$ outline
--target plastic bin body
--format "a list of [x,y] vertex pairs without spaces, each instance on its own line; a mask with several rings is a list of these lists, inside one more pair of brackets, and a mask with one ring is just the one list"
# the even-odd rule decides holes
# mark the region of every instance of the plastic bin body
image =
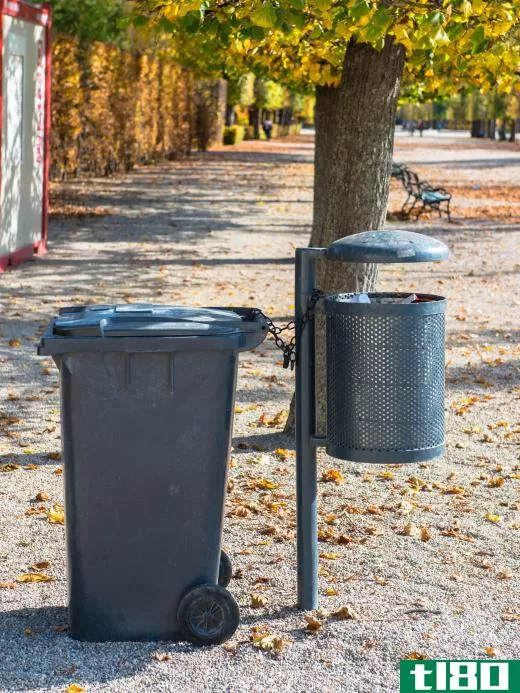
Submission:
[[[249,346],[239,328],[217,327],[214,336],[130,336],[98,338],[91,336],[44,338],[41,353],[53,352],[60,369],[66,524],[68,562],[70,635],[82,640],[169,640],[178,637],[176,617],[179,600],[192,586],[217,583],[229,451],[231,438],[238,351],[261,342],[265,334],[258,323],[256,332],[246,334]],[[69,351],[55,354],[68,346]]]
[[371,304],[350,302],[352,293],[326,297],[325,302],[327,329],[327,453],[338,458],[358,462],[387,463],[419,462],[437,457],[444,452],[444,352],[445,329],[444,324],[446,301],[440,296],[419,295],[420,302],[408,304],[377,302],[408,295],[391,293],[371,293]]

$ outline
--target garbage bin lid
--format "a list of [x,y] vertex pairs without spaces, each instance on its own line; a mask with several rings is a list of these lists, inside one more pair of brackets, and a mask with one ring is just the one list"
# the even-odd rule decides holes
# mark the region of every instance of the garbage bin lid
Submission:
[[326,259],[348,262],[387,263],[399,263],[428,262],[446,260],[449,256],[449,250],[447,245],[440,240],[421,234],[409,231],[397,230],[377,230],[363,232],[342,238],[332,243],[326,250]]
[[199,336],[221,335],[235,332],[243,322],[239,314],[231,310],[198,308],[149,304],[124,304],[116,305],[81,306],[61,310],[59,317],[54,321],[53,334],[58,336],[79,337],[184,336]]

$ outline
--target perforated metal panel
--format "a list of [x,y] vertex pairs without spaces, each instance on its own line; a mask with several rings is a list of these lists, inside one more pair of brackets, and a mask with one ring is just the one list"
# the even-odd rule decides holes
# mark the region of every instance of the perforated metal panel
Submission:
[[412,304],[384,303],[385,299],[403,297],[407,294],[372,293],[370,304],[351,303],[353,293],[327,297],[325,301],[327,328],[327,453],[335,457],[358,462],[415,462],[430,459],[443,453],[444,447],[444,324],[446,301],[443,297],[420,295],[424,301]]

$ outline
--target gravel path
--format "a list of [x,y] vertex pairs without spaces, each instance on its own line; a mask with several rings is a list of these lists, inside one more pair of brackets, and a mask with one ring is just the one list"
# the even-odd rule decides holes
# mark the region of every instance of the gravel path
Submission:
[[[433,217],[405,227],[435,234],[451,245],[453,258],[441,265],[391,266],[382,271],[381,288],[442,293],[449,298],[447,357],[447,454],[442,461],[415,466],[374,466],[343,463],[320,454],[320,469],[341,471],[342,483],[320,483],[321,614],[315,615],[316,631],[309,630],[303,614],[295,609],[294,469],[293,442],[280,433],[293,385],[293,376],[280,368],[280,357],[270,341],[241,359],[224,544],[238,572],[230,587],[240,603],[243,623],[227,646],[199,650],[182,643],[83,644],[66,635],[66,581],[63,525],[49,522],[61,498],[58,378],[52,362],[34,356],[39,330],[60,306],[85,302],[151,302],[259,306],[281,321],[292,314],[293,249],[308,242],[311,216],[313,143],[309,136],[266,143],[251,143],[137,171],[117,179],[74,182],[59,191],[59,208],[68,215],[52,219],[48,255],[0,276],[2,323],[0,333],[0,466],[0,578],[0,691],[64,691],[73,683],[101,692],[302,691],[397,692],[399,660],[413,653],[432,658],[517,657],[520,622],[519,577],[520,521],[518,440],[520,431],[518,233],[515,213],[491,217],[475,207],[450,225]],[[488,203],[510,204],[519,198],[520,151],[508,145],[430,134],[422,139],[398,136],[396,159],[420,168],[421,174],[460,191],[454,209],[469,208],[474,190]],[[39,562],[51,581],[25,585],[15,580]],[[260,649],[250,641],[254,632],[275,634],[282,651]],[[330,615],[348,604],[355,618],[343,619]],[[263,596],[266,604],[253,609],[250,594]],[[395,187],[391,203],[398,208],[403,193]]]

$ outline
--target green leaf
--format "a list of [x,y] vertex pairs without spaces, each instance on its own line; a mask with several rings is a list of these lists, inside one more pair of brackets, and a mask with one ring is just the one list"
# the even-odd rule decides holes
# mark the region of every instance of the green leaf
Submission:
[[432,25],[442,25],[445,19],[444,14],[439,11],[429,12],[425,17],[425,21],[424,19],[425,24]]
[[312,6],[322,11],[326,11],[331,9],[332,0],[311,0],[311,2]]
[[306,17],[304,13],[300,11],[290,10],[286,12],[285,11],[283,17],[286,22],[300,30],[303,29],[306,23]]
[[448,36],[451,41],[455,41],[460,38],[465,31],[466,30],[464,25],[460,23],[454,24],[448,27],[446,31]]
[[485,28],[482,24],[475,28],[475,29],[470,36],[470,40],[472,44],[472,53],[476,54],[480,52],[484,49],[486,42],[485,32]]
[[145,26],[148,24],[148,17],[142,15],[138,15],[133,18],[133,22],[134,26],[138,27]]
[[320,38],[323,33],[323,29],[322,27],[318,22],[310,34],[309,37],[314,40]]
[[380,28],[385,31],[392,22],[392,17],[389,11],[385,8],[379,8],[375,13],[371,19],[371,22]]
[[251,39],[255,41],[260,41],[266,37],[267,31],[259,26],[249,26],[239,30],[238,34],[239,38],[244,39]]
[[181,26],[187,33],[192,34],[197,33],[200,29],[201,21],[199,13],[195,12],[190,12],[179,20]]
[[175,28],[175,24],[171,21],[164,17],[159,21],[158,26],[162,31],[169,32],[173,32]]
[[356,0],[355,4],[351,7],[349,13],[352,18],[357,21],[370,12],[372,8],[370,4],[367,0]]
[[276,10],[270,3],[266,3],[252,12],[250,17],[253,24],[266,29],[275,28],[278,23],[278,18]]

